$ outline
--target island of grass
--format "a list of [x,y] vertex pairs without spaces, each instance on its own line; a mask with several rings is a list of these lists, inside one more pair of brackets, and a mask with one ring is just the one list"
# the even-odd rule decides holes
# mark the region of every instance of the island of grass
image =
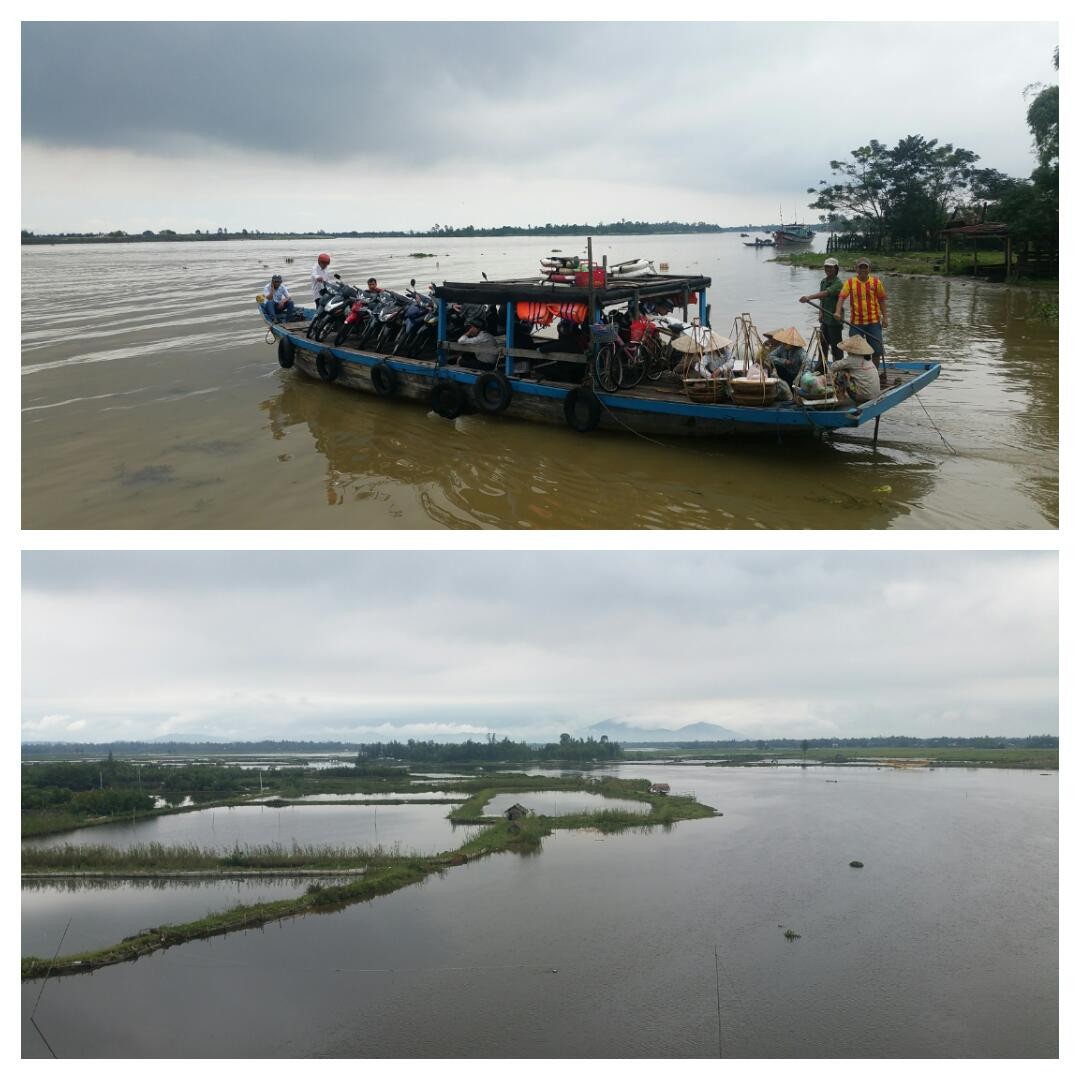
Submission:
[[[22,958],[22,980],[91,971],[197,939],[216,936],[297,915],[330,911],[397,890],[475,859],[504,852],[534,852],[554,830],[595,829],[605,832],[672,825],[681,820],[717,816],[719,812],[689,796],[653,793],[649,780],[583,777],[532,777],[519,774],[495,774],[473,779],[441,783],[442,790],[459,790],[468,797],[450,812],[452,822],[481,826],[481,831],[457,849],[430,856],[400,856],[377,850],[318,848],[277,848],[238,849],[225,855],[192,847],[172,848],[154,845],[124,850],[95,845],[29,849],[23,852],[23,873],[35,876],[172,876],[189,873],[228,875],[240,871],[353,875],[356,879],[333,885],[314,883],[300,897],[251,905],[242,905],[197,921],[145,929],[109,947],[48,959],[31,956]],[[483,813],[486,806],[496,795],[530,791],[578,791],[647,804],[648,811],[607,810],[556,817],[532,814],[513,821]]]

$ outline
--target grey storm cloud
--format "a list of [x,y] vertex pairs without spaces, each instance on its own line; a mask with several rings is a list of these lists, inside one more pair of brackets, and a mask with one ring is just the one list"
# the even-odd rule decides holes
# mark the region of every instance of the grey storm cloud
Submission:
[[354,739],[371,730],[454,733],[491,729],[510,735],[543,737],[613,718],[669,727],[706,719],[754,736],[796,730],[816,734],[1025,734],[1057,730],[1056,558],[1046,553],[772,553],[494,552],[28,553],[24,558],[24,737],[135,737],[181,730],[251,737],[307,732]]
[[[1054,24],[896,24],[782,23],[334,23],[24,23],[22,30],[23,139],[43,145],[185,154],[207,145],[280,156],[304,154],[331,161],[356,159],[405,168],[449,162],[480,168],[486,163],[576,177],[598,169],[629,181],[674,185],[701,193],[788,190],[801,197],[829,163],[874,136],[887,142],[914,132],[967,146],[981,155],[985,164],[1021,173],[1030,171],[1030,141],[1023,123],[1023,86],[1049,76]],[[910,57],[919,57],[927,75],[954,65],[960,50],[980,55],[979,79],[951,85],[944,110],[939,83],[910,71]],[[897,83],[880,77],[849,46],[872,39],[875,54],[903,53],[906,73]],[[767,59],[786,50],[799,57],[797,82]],[[1005,126],[1000,115],[1007,104],[1016,117]]]
[[[492,136],[515,139],[513,128],[486,133],[479,123],[470,123],[478,103],[494,99],[506,104],[544,87],[543,67],[555,56],[572,63],[583,47],[548,25],[443,23],[328,23],[309,24],[183,23],[23,24],[23,137],[54,145],[184,151],[192,138],[269,153],[309,152],[339,158],[369,154],[419,162],[455,147],[469,153]],[[561,94],[557,80],[552,80],[548,93]]]

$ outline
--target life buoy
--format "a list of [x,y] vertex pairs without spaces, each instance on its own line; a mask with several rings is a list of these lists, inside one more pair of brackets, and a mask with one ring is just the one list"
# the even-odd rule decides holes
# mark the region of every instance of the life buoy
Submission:
[[479,411],[490,414],[499,414],[506,410],[511,400],[512,394],[512,388],[509,381],[503,373],[496,371],[488,371],[480,375],[473,387],[473,399]]
[[390,365],[384,362],[379,362],[372,367],[370,373],[371,381],[376,393],[380,396],[389,397],[397,393],[399,385],[398,374]]
[[455,381],[447,379],[439,379],[433,386],[430,397],[431,408],[439,415],[447,419],[454,419],[461,414],[465,406],[465,396],[459,384]]
[[578,387],[571,390],[564,400],[564,415],[567,422],[574,430],[584,433],[592,430],[598,425],[601,414],[601,405],[596,395],[590,390]]
[[334,382],[338,377],[341,370],[341,363],[338,359],[328,352],[323,352],[318,355],[316,359],[316,367],[320,379],[327,382]]
[[281,337],[278,341],[278,361],[281,368],[285,369],[289,369],[293,367],[295,362],[294,351],[294,346],[291,340],[285,337]]

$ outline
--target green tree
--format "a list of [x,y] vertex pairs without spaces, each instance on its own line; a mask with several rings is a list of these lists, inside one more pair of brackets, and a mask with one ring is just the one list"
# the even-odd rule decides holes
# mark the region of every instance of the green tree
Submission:
[[[1028,108],[1027,121],[1033,136],[1036,153],[1040,167],[1057,172],[1059,155],[1059,94],[1057,85],[1043,87],[1039,83],[1026,89],[1039,91]],[[1053,61],[1054,69],[1058,70],[1059,56],[1058,49],[1054,48]]]
[[[1032,135],[1037,164],[1028,180],[1014,180],[992,170],[976,170],[972,193],[974,198],[986,204],[988,218],[1008,224],[1014,237],[1038,239],[1057,236],[1059,223],[1059,147],[1058,86],[1045,87],[1036,84],[1025,89],[1025,95],[1038,90],[1028,109],[1027,122]],[[1058,50],[1054,51],[1053,62],[1055,69],[1058,65]]]
[[824,180],[807,192],[816,196],[810,208],[826,211],[821,220],[848,226],[854,231],[866,232],[880,239],[887,235],[897,238],[925,240],[934,235],[945,224],[950,207],[969,190],[978,155],[971,151],[919,135],[908,135],[891,148],[876,140],[851,152],[849,161],[831,160],[832,182]]

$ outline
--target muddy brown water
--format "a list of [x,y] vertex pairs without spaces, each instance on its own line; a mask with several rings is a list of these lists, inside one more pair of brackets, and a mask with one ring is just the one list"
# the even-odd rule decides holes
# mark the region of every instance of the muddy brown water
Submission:
[[[870,452],[871,425],[820,444],[797,436],[650,441],[624,433],[576,434],[565,428],[471,415],[449,423],[413,403],[385,400],[324,385],[278,367],[253,300],[276,268],[302,302],[316,247],[309,242],[231,242],[33,247],[22,249],[23,525],[27,528],[834,528],[1055,528],[1058,520],[1058,327],[1036,317],[1044,292],[964,281],[884,277],[890,296],[889,356],[942,362],[941,378],[882,419],[879,454]],[[738,312],[750,312],[761,329],[793,323],[808,333],[815,315],[796,298],[816,288],[819,272],[773,264],[771,252],[745,249],[736,233],[713,236],[647,236],[596,240],[597,257],[664,259],[672,272],[709,274],[713,324],[723,333]],[[554,246],[569,254],[581,245],[573,238],[347,240],[327,243],[345,280],[359,281],[373,274],[389,287],[438,281],[530,274]]]

